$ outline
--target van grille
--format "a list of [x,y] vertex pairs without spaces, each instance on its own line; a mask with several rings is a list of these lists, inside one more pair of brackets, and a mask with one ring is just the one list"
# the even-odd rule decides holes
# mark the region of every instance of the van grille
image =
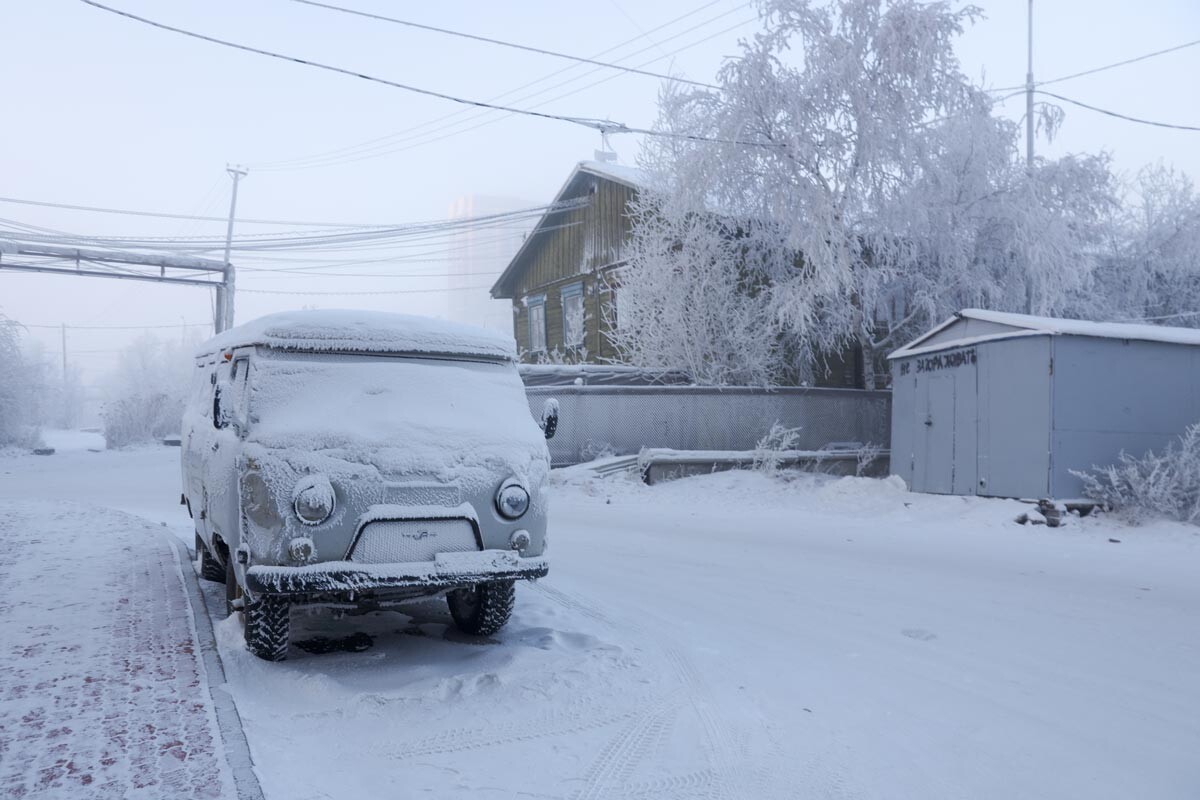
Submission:
[[355,544],[349,560],[360,563],[376,564],[433,561],[437,553],[477,551],[479,547],[471,521],[464,519],[438,519],[434,520],[387,520],[372,522],[364,527]]

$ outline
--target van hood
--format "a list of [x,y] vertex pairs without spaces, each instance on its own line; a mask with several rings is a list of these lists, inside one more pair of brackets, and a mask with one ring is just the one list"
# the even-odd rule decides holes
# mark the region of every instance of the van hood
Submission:
[[407,475],[425,475],[442,482],[488,479],[504,473],[539,483],[550,463],[544,436],[534,421],[518,373],[511,363],[409,359],[299,357],[257,360],[250,378],[248,440],[293,461],[316,453],[339,461],[374,466],[386,480]]

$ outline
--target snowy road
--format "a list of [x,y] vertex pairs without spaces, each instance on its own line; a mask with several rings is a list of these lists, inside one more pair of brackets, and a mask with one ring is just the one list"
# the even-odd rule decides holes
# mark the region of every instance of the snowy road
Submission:
[[[414,607],[410,616],[393,613],[333,620],[328,613],[300,619],[289,662],[268,665],[246,654],[233,621],[216,620],[227,675],[268,798],[414,797],[722,798],[1195,798],[1200,791],[1200,536],[1179,525],[1127,529],[1110,520],[1074,520],[1062,530],[1016,526],[1017,503],[908,495],[893,483],[861,480],[776,482],[752,474],[725,474],[648,487],[618,479],[574,481],[553,490],[550,579],[521,588],[515,618],[492,642],[467,641],[450,634],[442,604]],[[177,449],[0,458],[0,497],[63,499],[121,509],[167,525],[190,543],[190,523],[177,507]]]

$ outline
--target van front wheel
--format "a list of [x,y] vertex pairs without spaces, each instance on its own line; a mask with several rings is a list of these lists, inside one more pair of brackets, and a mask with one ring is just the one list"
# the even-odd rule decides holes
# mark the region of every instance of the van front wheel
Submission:
[[290,606],[286,600],[266,595],[251,602],[244,600],[244,634],[248,649],[256,656],[268,661],[281,661],[286,658],[290,633]]
[[448,606],[457,628],[463,632],[472,635],[487,636],[497,632],[506,624],[512,613],[515,601],[515,581],[508,580],[482,583],[448,592],[447,597]]

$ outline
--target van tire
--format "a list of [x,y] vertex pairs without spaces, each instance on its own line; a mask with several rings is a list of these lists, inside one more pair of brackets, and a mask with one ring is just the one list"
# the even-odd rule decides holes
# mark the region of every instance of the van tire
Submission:
[[448,592],[446,596],[450,612],[457,628],[468,635],[488,636],[497,632],[506,624],[511,616],[515,602],[515,582],[511,580],[482,583]]
[[267,661],[278,662],[286,659],[290,634],[290,605],[285,599],[266,595],[245,604],[245,617],[244,634],[248,649],[256,656]]
[[[243,595],[234,570],[233,561],[227,557],[225,568],[225,578],[224,582],[225,586],[226,604],[227,615],[231,616],[241,613],[241,605],[237,602],[243,599]],[[244,622],[244,616],[239,618]]]
[[200,574],[203,579],[219,583],[226,583],[226,568],[214,558],[209,550],[202,540],[199,534],[196,534],[196,551],[200,560]]

